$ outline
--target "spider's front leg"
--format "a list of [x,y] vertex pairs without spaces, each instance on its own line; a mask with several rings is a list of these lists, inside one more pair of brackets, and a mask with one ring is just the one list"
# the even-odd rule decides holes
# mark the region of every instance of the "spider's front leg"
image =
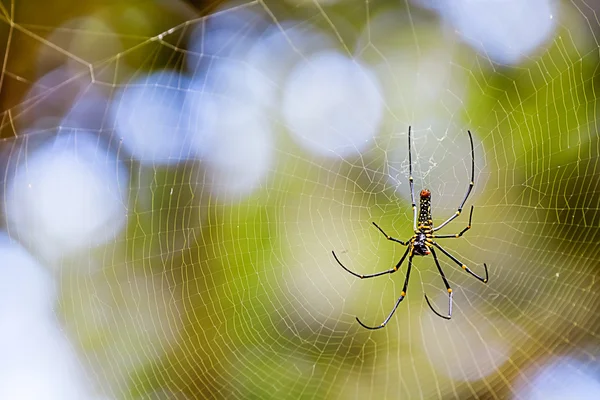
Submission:
[[341,267],[349,273],[361,279],[371,278],[387,274],[391,274],[397,271],[406,257],[411,247],[409,245],[398,263],[392,268],[388,270],[372,274],[362,275],[363,274],[358,274],[350,270],[343,265],[339,260],[333,250],[332,253],[335,259]]
[[[412,266],[412,260],[415,255],[411,252],[408,262],[408,266],[406,275],[402,291],[400,296],[396,302],[392,310],[384,321],[380,325],[373,327],[368,326],[361,322],[357,316],[356,318],[357,322],[366,329],[375,330],[385,327],[392,317],[400,304],[406,296],[406,293]],[[406,250],[410,249],[410,247]]]
[[430,247],[431,252],[439,272],[442,279],[447,290],[449,298],[448,303],[448,315],[446,316],[442,315],[434,309],[427,295],[425,293],[424,295],[427,303],[433,312],[440,317],[447,320],[451,319],[452,315],[452,290],[439,263],[437,256],[434,249]]
[[441,251],[464,270],[468,273],[473,276],[477,279],[484,283],[488,283],[488,269],[486,264],[484,263],[485,274],[485,278],[478,275],[473,272],[464,264],[438,244],[429,238],[428,241],[436,247]]

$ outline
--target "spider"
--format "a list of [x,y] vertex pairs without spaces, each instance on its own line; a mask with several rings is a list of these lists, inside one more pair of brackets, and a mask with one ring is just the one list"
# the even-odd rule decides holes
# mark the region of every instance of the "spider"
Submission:
[[414,193],[414,186],[412,173],[411,136],[411,128],[409,125],[408,134],[409,160],[409,182],[412,202],[414,235],[406,242],[392,237],[387,234],[373,221],[373,225],[389,240],[407,247],[399,262],[391,269],[377,273],[364,275],[355,273],[344,266],[337,257],[334,251],[331,252],[338,264],[349,273],[361,279],[374,277],[397,272],[408,254],[408,266],[402,291],[392,310],[384,321],[379,326],[371,327],[364,324],[356,317],[359,324],[365,328],[373,330],[385,327],[406,295],[412,264],[413,257],[432,255],[440,275],[447,290],[449,298],[448,303],[448,315],[444,316],[435,310],[426,294],[425,299],[432,311],[438,316],[447,320],[451,319],[452,313],[452,290],[438,260],[435,248],[439,250],[468,273],[483,283],[488,283],[488,271],[487,266],[484,262],[485,278],[474,273],[464,264],[438,244],[434,239],[453,238],[459,238],[471,228],[471,224],[473,212],[473,206],[471,206],[468,225],[463,230],[456,234],[436,235],[435,232],[443,228],[460,215],[464,205],[474,186],[474,171],[475,165],[473,140],[470,131],[467,131],[469,136],[472,156],[471,179],[465,196],[456,212],[440,225],[434,227],[431,212],[431,192],[427,189],[423,189],[420,193],[419,215],[417,219],[417,211]]

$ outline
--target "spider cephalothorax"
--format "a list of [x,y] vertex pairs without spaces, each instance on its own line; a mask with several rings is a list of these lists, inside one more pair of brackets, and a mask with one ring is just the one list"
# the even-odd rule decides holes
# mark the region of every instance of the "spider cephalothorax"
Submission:
[[430,254],[431,252],[429,248],[429,244],[427,243],[427,239],[426,234],[422,233],[418,233],[410,240],[413,248],[413,254],[417,256],[425,256]]
[[421,190],[420,197],[418,219],[414,193],[414,184],[412,175],[411,134],[411,128],[409,125],[408,134],[409,160],[409,182],[412,202],[414,235],[406,242],[389,236],[374,222],[375,227],[388,239],[407,247],[400,260],[394,268],[382,272],[366,275],[357,274],[346,268],[339,260],[336,255],[332,252],[335,259],[342,268],[351,274],[362,279],[375,277],[396,272],[408,254],[408,266],[402,291],[392,310],[382,324],[375,327],[369,327],[356,318],[360,325],[368,329],[379,329],[384,327],[389,321],[398,307],[401,301],[405,298],[414,256],[426,256],[431,254],[448,293],[448,316],[442,315],[434,309],[426,294],[425,296],[426,302],[435,314],[445,319],[450,319],[452,315],[452,290],[440,265],[434,247],[439,250],[468,273],[484,283],[488,283],[488,273],[487,266],[484,262],[485,278],[474,273],[465,265],[439,245],[434,239],[445,238],[458,238],[471,228],[473,206],[471,206],[468,226],[458,233],[447,235],[436,235],[435,232],[441,229],[461,214],[464,205],[471,192],[474,185],[474,150],[473,141],[470,131],[467,131],[469,136],[471,148],[471,179],[466,194],[456,212],[440,225],[434,228],[431,212],[431,192],[427,189]]

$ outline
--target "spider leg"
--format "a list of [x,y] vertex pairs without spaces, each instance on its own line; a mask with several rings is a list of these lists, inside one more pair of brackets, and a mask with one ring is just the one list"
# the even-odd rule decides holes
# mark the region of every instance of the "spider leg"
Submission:
[[373,223],[373,224],[387,239],[401,244],[402,245],[406,245],[408,244],[408,240],[407,242],[404,242],[398,239],[392,237],[388,235],[374,222]]
[[384,271],[372,274],[363,275],[355,273],[344,266],[339,260],[333,250],[332,253],[335,259],[342,268],[351,274],[361,279],[367,278],[371,278],[387,274],[391,274],[397,271],[406,257],[410,248],[411,247],[407,247],[407,248],[400,260],[394,268]]
[[455,257],[448,252],[442,247],[440,245],[433,241],[430,242],[441,251],[453,261],[462,268],[468,273],[484,283],[488,283],[488,277],[489,279],[487,266],[484,262],[485,274],[485,278],[483,278],[471,271],[466,265],[462,263]]
[[415,234],[417,231],[417,212],[415,199],[414,192],[414,185],[412,173],[412,159],[411,142],[410,137],[411,139],[411,126],[409,126],[408,133],[408,138],[409,160],[409,181],[411,196],[413,215],[413,227]]
[[434,249],[430,248],[432,254],[437,267],[441,277],[447,290],[449,296],[448,307],[448,315],[446,316],[442,315],[435,310],[426,294],[424,294],[427,303],[433,312],[440,317],[447,320],[451,319],[452,315],[452,290],[439,263],[437,256]]
[[464,228],[461,232],[456,234],[438,235],[432,235],[429,237],[434,238],[458,238],[462,236],[466,231],[470,229],[472,225],[471,224],[473,212],[473,206],[471,206],[470,214],[469,218],[469,222],[466,228]]
[[[375,330],[383,328],[389,321],[392,317],[399,305],[406,296],[407,287],[411,270],[412,264],[413,255],[411,251],[408,262],[408,266],[404,284],[403,289],[400,296],[396,302],[392,310],[384,321],[379,326],[373,327],[368,326],[363,323],[356,317],[357,322],[366,329]],[[405,255],[406,257],[406,252],[403,258],[403,260]]]
[[470,138],[471,152],[472,159],[471,178],[470,182],[465,196],[457,211],[450,217],[444,222],[440,225],[433,229],[433,231],[437,231],[446,225],[454,219],[459,216],[462,210],[464,205],[472,190],[474,185],[474,170],[475,166],[474,161],[474,148],[472,136],[470,131],[468,129],[469,140]]

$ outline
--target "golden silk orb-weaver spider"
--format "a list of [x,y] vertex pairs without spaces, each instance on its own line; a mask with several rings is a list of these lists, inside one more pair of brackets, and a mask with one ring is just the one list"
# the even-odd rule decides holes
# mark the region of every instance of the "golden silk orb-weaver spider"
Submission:
[[439,250],[468,273],[483,283],[488,283],[488,271],[487,266],[484,262],[485,278],[474,273],[464,264],[438,244],[434,239],[459,238],[471,228],[473,206],[471,206],[468,225],[461,232],[454,234],[438,235],[434,233],[447,225],[461,214],[464,205],[474,186],[474,171],[475,167],[474,156],[474,147],[471,132],[467,131],[469,136],[471,149],[471,179],[466,194],[456,212],[440,225],[434,227],[431,212],[431,192],[426,189],[421,190],[418,217],[415,200],[412,170],[411,137],[411,129],[409,125],[408,134],[409,160],[409,182],[412,202],[414,235],[406,242],[392,237],[387,234],[373,221],[373,225],[389,240],[407,247],[399,262],[391,269],[377,273],[364,275],[355,273],[344,266],[337,257],[334,251],[331,252],[338,264],[349,273],[361,279],[370,278],[397,272],[408,254],[408,266],[402,291],[392,310],[387,317],[379,326],[371,327],[364,324],[356,317],[359,324],[365,328],[374,330],[383,328],[389,322],[399,305],[406,296],[408,284],[414,256],[426,256],[431,254],[448,293],[448,315],[444,316],[435,310],[426,294],[425,299],[430,308],[437,316],[449,320],[452,315],[452,290],[438,260],[435,248]]

